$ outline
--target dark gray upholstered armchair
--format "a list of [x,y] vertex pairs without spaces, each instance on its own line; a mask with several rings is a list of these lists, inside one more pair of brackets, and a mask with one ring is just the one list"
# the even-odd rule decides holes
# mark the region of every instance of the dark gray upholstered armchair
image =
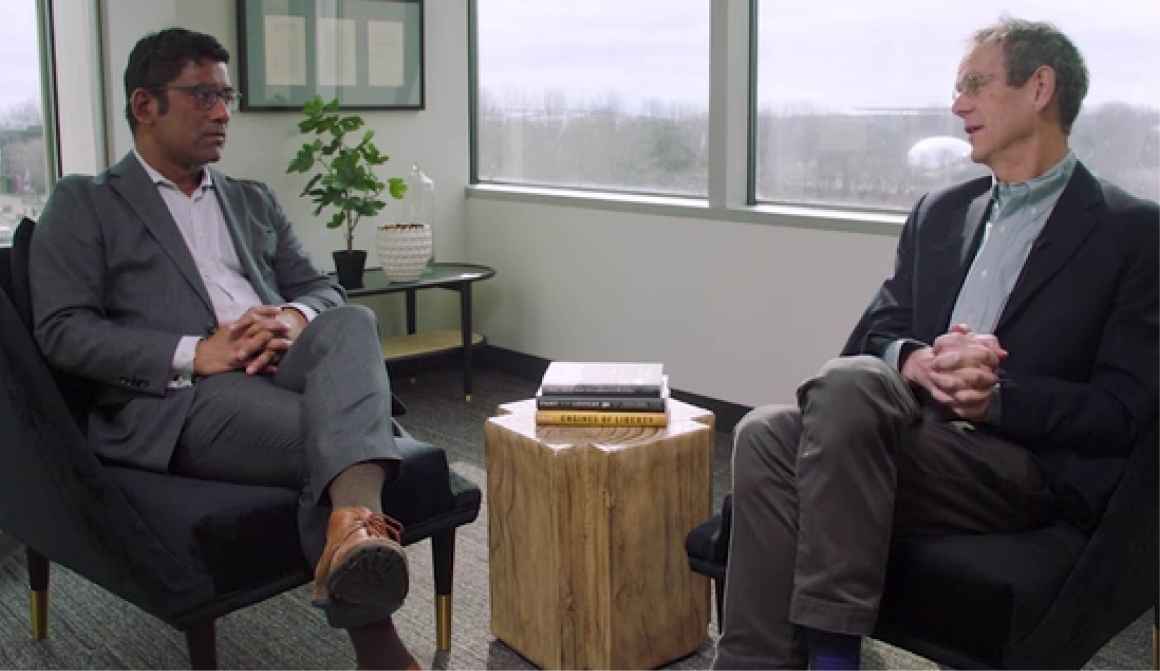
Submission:
[[[27,251],[34,224],[26,219],[17,230],[13,249],[0,249],[0,428],[4,449],[3,467],[0,471],[0,528],[26,545],[32,602],[33,636],[45,637],[49,562],[60,563],[186,633],[193,668],[216,668],[214,623],[218,617],[305,583],[312,578],[312,570],[301,553],[297,529],[297,492],[289,489],[201,480],[102,463],[87,446],[83,431],[84,383],[51,372],[30,335]],[[481,501],[480,489],[449,470],[444,450],[425,447],[405,456],[398,480],[384,491],[384,510],[405,525],[404,545],[431,538],[435,572],[437,647],[449,649],[455,528],[476,519]]]
[[[1158,442],[1155,424],[1115,471],[1121,475],[1092,530],[1087,532],[1065,520],[1025,533],[932,535],[899,540],[893,546],[875,638],[955,668],[1080,668],[1099,648],[1156,603],[1158,504],[1157,473]],[[692,570],[713,578],[716,594],[722,594],[729,547],[731,497],[726,497],[722,512],[691,531],[685,542]],[[721,601],[718,595],[718,619],[722,620]]]

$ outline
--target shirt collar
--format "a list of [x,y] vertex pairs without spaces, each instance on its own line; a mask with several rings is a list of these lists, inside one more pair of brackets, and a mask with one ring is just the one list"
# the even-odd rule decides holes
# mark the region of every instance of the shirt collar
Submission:
[[[165,185],[180,190],[174,182],[167,178],[149,164],[141,155],[134,145],[132,152],[144,169],[151,180],[156,185]],[[213,188],[213,181],[209,170],[203,167],[202,172],[202,179],[199,188],[203,190]]]
[[1015,199],[1041,200],[1060,193],[1072,176],[1077,160],[1073,152],[1069,149],[1064,157],[1043,174],[1025,182],[1015,183],[1002,183],[992,174],[992,196],[997,205],[1003,205]]

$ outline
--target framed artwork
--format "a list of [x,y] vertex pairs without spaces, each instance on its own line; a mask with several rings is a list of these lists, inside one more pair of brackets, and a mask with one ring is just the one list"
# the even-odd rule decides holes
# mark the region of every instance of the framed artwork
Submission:
[[242,111],[300,110],[305,102],[316,95],[328,100],[338,97],[342,109],[424,109],[424,55],[423,0],[237,0],[238,32],[238,69]]

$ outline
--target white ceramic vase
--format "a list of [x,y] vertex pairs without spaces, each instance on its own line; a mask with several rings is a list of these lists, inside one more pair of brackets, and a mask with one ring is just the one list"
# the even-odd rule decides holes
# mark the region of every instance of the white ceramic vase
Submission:
[[392,282],[400,282],[413,281],[419,278],[432,254],[432,232],[430,226],[425,224],[387,224],[378,228],[376,242],[382,269],[388,280]]

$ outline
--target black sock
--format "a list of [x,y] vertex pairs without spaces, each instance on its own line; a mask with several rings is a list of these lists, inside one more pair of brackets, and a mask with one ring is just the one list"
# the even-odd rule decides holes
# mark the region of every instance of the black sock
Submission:
[[840,671],[860,669],[860,658],[861,636],[838,633],[803,627],[809,651],[810,668],[814,670]]

